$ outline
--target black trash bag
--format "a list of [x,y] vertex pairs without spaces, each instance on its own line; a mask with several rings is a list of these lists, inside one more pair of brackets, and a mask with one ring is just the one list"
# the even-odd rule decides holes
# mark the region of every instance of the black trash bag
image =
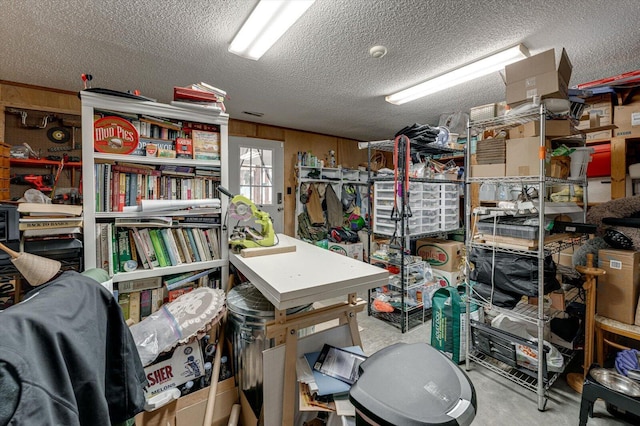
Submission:
[[472,288],[474,292],[481,296],[481,300],[490,301],[493,305],[504,308],[510,309],[514,308],[521,298],[521,295],[499,290],[498,288],[494,288],[492,293],[491,285],[484,284],[479,282],[472,282]]
[[[473,248],[468,259],[476,265],[470,274],[470,279],[485,284],[492,285],[492,273],[495,286],[501,290],[525,296],[538,297],[538,261],[536,257],[499,252],[495,251],[495,264],[492,269],[492,263],[494,254],[493,250]],[[544,294],[559,289],[560,285],[556,277],[556,265],[551,256],[546,256],[544,264]]]

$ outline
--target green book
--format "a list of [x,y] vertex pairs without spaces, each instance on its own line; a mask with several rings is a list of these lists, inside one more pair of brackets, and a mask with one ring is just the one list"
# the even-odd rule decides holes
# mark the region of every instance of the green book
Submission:
[[150,229],[149,232],[154,250],[160,266],[161,267],[171,266],[171,262],[165,254],[166,249],[162,238],[160,234],[158,229]]
[[132,259],[131,247],[131,243],[129,239],[129,231],[126,229],[118,229],[117,232],[117,244],[119,267],[120,271],[131,271],[130,267],[125,268],[125,264]]

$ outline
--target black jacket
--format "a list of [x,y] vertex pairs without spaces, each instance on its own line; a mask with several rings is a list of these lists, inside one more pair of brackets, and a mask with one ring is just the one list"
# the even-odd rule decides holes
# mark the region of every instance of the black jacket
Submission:
[[[143,387],[147,384],[135,344],[116,301],[108,290],[94,280],[69,270],[53,281],[36,289],[26,300],[0,313],[0,381],[15,379],[20,388],[19,397],[15,411],[3,419],[8,404],[0,403],[5,409],[0,409],[0,424],[7,420],[9,425],[110,425],[132,417],[143,409],[144,403]],[[4,394],[0,399],[6,401]]]

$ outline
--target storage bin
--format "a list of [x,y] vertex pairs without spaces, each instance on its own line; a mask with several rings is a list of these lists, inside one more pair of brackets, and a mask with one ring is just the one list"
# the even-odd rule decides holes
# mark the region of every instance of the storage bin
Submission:
[[390,181],[388,182],[375,182],[374,185],[376,191],[380,190],[383,191],[392,191],[393,193],[394,186],[394,182]]
[[495,235],[533,240],[537,240],[538,236],[538,225],[523,225],[523,218],[518,218],[498,217],[494,227],[494,219],[479,220],[476,225],[479,232],[493,236],[495,228]]
[[440,202],[439,198],[435,198],[433,199],[423,199],[422,204],[423,208],[428,208],[426,209],[433,208],[437,208],[440,206]]
[[454,208],[459,206],[458,199],[441,199],[440,206],[442,208]]
[[611,146],[608,142],[604,144],[593,145],[594,152],[592,155],[592,160],[587,170],[587,177],[591,178],[594,177],[604,177],[611,176]]
[[378,223],[376,220],[374,223],[374,233],[390,236],[394,234],[395,230],[396,229],[395,224],[391,225]]
[[436,218],[436,220],[439,215],[439,208],[435,207],[437,208],[425,208],[422,210],[422,214],[423,218]]
[[570,155],[571,159],[570,170],[570,179],[576,180],[579,179],[584,179],[587,173],[588,167],[592,159],[592,154],[596,151],[592,148],[588,147],[579,147],[574,150]]

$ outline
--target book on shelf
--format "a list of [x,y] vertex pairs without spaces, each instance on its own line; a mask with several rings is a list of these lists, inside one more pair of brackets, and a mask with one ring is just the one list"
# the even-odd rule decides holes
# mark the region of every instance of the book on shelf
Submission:
[[147,156],[147,150],[146,148],[148,144],[154,144],[158,149],[171,150],[175,150],[175,144],[173,140],[168,140],[156,138],[146,137],[140,137],[138,147],[128,155],[141,156]]
[[57,204],[33,203],[23,202],[18,204],[17,211],[23,215],[27,215],[31,217],[36,216],[57,217],[82,216],[82,206],[75,205]]
[[171,266],[171,262],[168,256],[162,237],[159,233],[159,229],[149,229],[149,234],[151,239],[153,250],[155,253],[159,263],[159,266],[162,267]]
[[190,251],[194,260],[194,262],[197,262],[204,261],[204,259],[200,257],[200,253],[194,237],[193,229],[191,228],[184,228],[189,243]]
[[153,313],[157,311],[160,307],[162,305],[163,299],[162,294],[163,296],[163,289],[161,288],[151,289],[151,312]]
[[168,302],[171,302],[175,300],[182,295],[187,293],[193,290],[196,287],[184,287],[182,288],[178,288],[173,290],[169,290],[167,293],[168,298]]
[[209,256],[206,255],[208,250],[203,243],[203,241],[200,230],[199,228],[193,228],[191,229],[193,236],[194,240],[199,257],[202,261],[211,260]]
[[141,320],[140,312],[141,307],[140,304],[141,300],[140,299],[141,293],[138,291],[129,293],[129,319],[130,319],[137,323]]
[[73,235],[75,237],[81,236],[83,233],[83,227],[60,227],[58,228],[30,228],[22,231],[22,236],[26,238],[38,237],[53,236]]
[[140,320],[144,320],[147,317],[151,315],[152,311],[152,290],[149,289],[145,290],[140,290]]
[[118,267],[119,271],[130,271],[136,269],[131,266],[132,255],[131,252],[131,243],[129,240],[129,233],[127,229],[117,229],[117,243]]
[[216,132],[203,131],[199,130],[193,130],[191,136],[192,136],[194,159],[199,160],[220,160],[220,133]]
[[109,270],[108,272],[111,277],[115,273],[120,272],[119,267],[118,255],[115,228],[111,222],[107,224],[108,235],[109,237],[107,241],[108,247],[107,253],[111,253],[111,257],[107,256],[109,259]]
[[172,238],[175,245],[175,250],[177,250],[178,257],[181,263],[191,263],[189,258],[188,262],[187,259],[188,255],[184,253],[184,250],[180,241],[180,236],[182,233],[176,228],[170,228],[169,231],[172,235]]
[[46,218],[40,217],[36,218],[22,217],[19,220],[19,230],[23,231],[31,229],[49,229],[56,228],[83,227],[83,217],[68,217]]
[[213,268],[199,272],[194,272],[185,274],[181,274],[170,279],[165,281],[165,286],[169,291],[177,289],[182,287],[188,284],[196,281],[203,277],[207,276],[217,270],[217,268]]
[[173,218],[166,216],[152,216],[148,217],[141,217],[119,218],[115,218],[115,225],[119,227],[128,227],[132,228],[137,227],[168,227],[172,226],[173,222]]
[[177,138],[175,142],[175,146],[176,154],[177,158],[184,158],[193,159],[193,149],[192,140],[189,138]]
[[196,259],[186,228],[178,228],[179,232],[182,236],[180,240],[186,255],[189,260],[186,261],[189,263],[196,262]]
[[137,228],[130,228],[130,234],[133,239],[135,247],[135,251],[138,253],[138,257],[144,269],[153,269],[153,265],[150,262],[145,243],[143,242],[139,232]]
[[147,256],[148,261],[150,265],[150,270],[156,267],[160,267],[160,263],[155,251],[151,237],[149,228],[139,228],[139,234],[144,245],[144,249]]
[[183,263],[179,256],[177,246],[170,228],[165,228],[158,230],[161,236],[167,250],[166,250],[172,266],[176,266]]
[[158,277],[151,277],[132,280],[122,281],[117,284],[119,293],[122,294],[130,293],[136,291],[155,289],[162,287],[162,277],[156,276]]

